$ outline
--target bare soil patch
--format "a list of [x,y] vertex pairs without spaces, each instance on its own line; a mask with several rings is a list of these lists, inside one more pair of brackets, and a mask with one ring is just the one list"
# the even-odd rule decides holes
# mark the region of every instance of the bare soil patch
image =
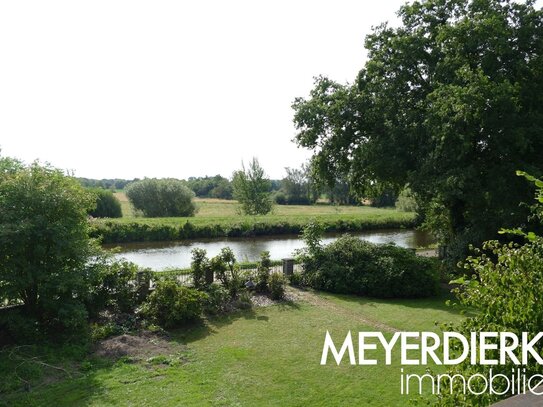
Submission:
[[116,336],[101,341],[95,346],[94,355],[111,359],[118,359],[124,357],[128,357],[136,359],[147,359],[154,356],[175,353],[184,350],[184,346],[170,341],[165,337],[146,331],[140,333],[130,334],[124,334]]

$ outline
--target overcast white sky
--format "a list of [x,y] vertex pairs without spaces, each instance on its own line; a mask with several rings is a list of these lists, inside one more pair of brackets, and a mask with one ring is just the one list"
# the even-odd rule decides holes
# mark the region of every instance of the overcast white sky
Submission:
[[363,40],[372,27],[386,21],[393,23],[402,0],[254,1],[211,0],[199,1],[4,1],[0,3],[0,146],[3,155],[14,156],[29,162],[38,158],[61,168],[74,170],[76,175],[90,178],[185,177],[221,174],[228,176],[244,161],[256,155],[272,178],[282,178],[285,166],[298,167],[310,155],[291,141],[294,135],[291,104],[296,96],[306,96],[312,86],[313,76],[323,74],[340,81],[352,81],[365,60]]

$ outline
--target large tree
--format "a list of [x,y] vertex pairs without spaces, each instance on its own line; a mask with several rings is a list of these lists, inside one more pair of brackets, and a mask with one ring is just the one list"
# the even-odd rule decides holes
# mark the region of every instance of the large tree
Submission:
[[468,243],[478,243],[492,236],[500,227],[513,225],[525,219],[526,212],[518,203],[530,200],[531,191],[514,173],[519,169],[541,176],[543,168],[543,12],[534,7],[534,1],[523,3],[500,0],[431,0],[404,5],[400,10],[401,25],[395,29],[383,23],[367,37],[368,60],[353,84],[342,85],[324,77],[318,77],[309,99],[297,98],[294,103],[297,144],[314,150],[314,163],[321,175],[331,180],[347,175],[352,187],[363,197],[375,185],[388,185],[398,189],[408,184],[423,206],[434,232],[459,256]]

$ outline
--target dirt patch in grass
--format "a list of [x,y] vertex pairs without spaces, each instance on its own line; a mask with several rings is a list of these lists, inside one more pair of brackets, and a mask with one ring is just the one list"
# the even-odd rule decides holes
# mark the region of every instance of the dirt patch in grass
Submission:
[[95,346],[94,355],[101,357],[112,359],[118,359],[124,357],[129,357],[135,359],[147,359],[159,355],[177,353],[183,350],[181,345],[169,341],[168,338],[150,332],[144,331],[140,333],[119,335],[101,341]]

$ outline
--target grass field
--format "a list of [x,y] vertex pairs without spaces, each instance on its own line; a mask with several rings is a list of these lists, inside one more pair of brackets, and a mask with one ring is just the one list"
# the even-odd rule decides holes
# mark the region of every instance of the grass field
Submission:
[[349,206],[315,205],[310,206],[276,205],[271,213],[263,216],[248,216],[239,214],[239,206],[236,201],[209,199],[196,199],[198,211],[194,217],[148,218],[135,216],[130,204],[123,193],[116,193],[121,202],[124,216],[118,219],[98,219],[94,221],[96,236],[102,236],[104,243],[112,243],[142,241],[155,241],[176,240],[189,238],[230,237],[282,234],[298,234],[305,224],[315,220],[319,222],[330,232],[343,232],[370,229],[399,228],[409,228],[415,226],[415,214],[398,211],[392,208],[376,208],[365,206]]
[[[309,217],[332,216],[342,215],[345,216],[371,216],[390,215],[392,213],[405,214],[405,217],[413,217],[412,213],[399,212],[392,208],[376,208],[368,206],[340,206],[320,204],[318,205],[275,205],[272,213],[264,216],[257,216],[257,218],[290,217]],[[240,214],[239,208],[239,204],[234,200],[209,199],[195,198],[197,210],[195,217],[191,218],[184,218],[196,221],[203,219],[217,219],[247,217]],[[134,211],[124,192],[118,192],[114,194],[121,203],[123,214],[123,219],[131,221],[141,219],[134,216]],[[153,221],[162,222],[170,220],[173,222],[180,218],[156,218],[154,219],[144,218],[148,221]],[[246,216],[250,218],[255,218],[252,216]]]
[[[66,369],[66,373],[46,366],[27,364],[27,369],[14,370],[19,361],[10,360],[8,350],[0,353],[0,400],[11,406],[280,406],[344,406],[359,405],[382,406],[405,406],[412,396],[400,395],[400,370],[398,358],[393,356],[393,365],[357,366],[328,364],[324,366],[319,365],[326,329],[335,337],[344,337],[348,331],[383,331],[388,338],[393,330],[424,331],[438,331],[434,322],[457,322],[463,317],[444,305],[444,298],[421,300],[376,300],[358,297],[295,291],[299,296],[296,302],[257,308],[209,320],[202,324],[172,332],[169,340],[173,347],[163,355],[141,360],[122,359],[117,361],[97,358],[69,348],[41,350],[33,353],[48,354],[47,363]],[[421,366],[408,367],[409,373],[423,374],[425,369]],[[26,385],[17,376],[26,373],[32,377]],[[431,366],[435,374],[443,371],[443,367]]]

